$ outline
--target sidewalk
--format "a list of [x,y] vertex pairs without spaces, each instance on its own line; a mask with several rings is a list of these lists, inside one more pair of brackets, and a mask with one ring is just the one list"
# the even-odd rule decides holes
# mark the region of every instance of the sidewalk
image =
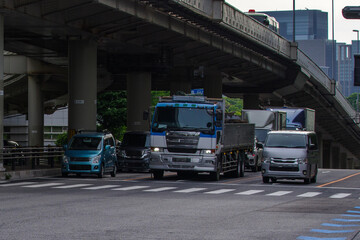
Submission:
[[29,179],[30,178],[49,176],[61,176],[61,169],[59,168],[52,168],[50,169],[40,169],[28,170],[14,171],[0,172],[0,180],[6,180],[6,176],[7,176],[11,177],[7,180]]

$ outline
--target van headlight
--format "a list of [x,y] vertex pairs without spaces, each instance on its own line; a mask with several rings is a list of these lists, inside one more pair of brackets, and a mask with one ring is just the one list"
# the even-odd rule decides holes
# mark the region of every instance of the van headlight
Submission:
[[64,155],[63,158],[63,163],[69,163],[70,157]]
[[296,159],[299,165],[300,164],[307,164],[308,163],[308,159],[306,158],[298,158]]
[[270,163],[271,162],[271,158],[267,157],[263,157],[262,162],[265,163]]
[[98,155],[97,156],[93,158],[92,163],[97,164],[100,162],[101,157],[102,156]]

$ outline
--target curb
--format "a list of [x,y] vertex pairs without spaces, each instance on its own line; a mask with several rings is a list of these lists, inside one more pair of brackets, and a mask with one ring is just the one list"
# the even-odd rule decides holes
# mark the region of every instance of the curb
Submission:
[[9,180],[12,180],[25,179],[37,177],[52,176],[57,176],[61,175],[61,169],[59,168],[54,168],[50,169],[42,169],[30,170],[14,171],[0,172],[0,180],[6,180],[6,175],[8,176],[10,175],[11,176]]

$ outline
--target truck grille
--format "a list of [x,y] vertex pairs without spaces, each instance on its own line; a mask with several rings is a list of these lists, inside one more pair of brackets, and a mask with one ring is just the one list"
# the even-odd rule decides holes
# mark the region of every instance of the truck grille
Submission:
[[199,140],[200,134],[195,132],[168,132],[166,136],[166,140],[167,146],[169,152],[194,153],[196,153],[197,148]]

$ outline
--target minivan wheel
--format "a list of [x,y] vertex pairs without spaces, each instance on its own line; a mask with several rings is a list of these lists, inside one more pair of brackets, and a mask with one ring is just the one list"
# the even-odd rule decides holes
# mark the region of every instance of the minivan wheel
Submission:
[[305,184],[309,184],[310,182],[310,178],[305,178],[304,181]]
[[269,179],[270,181],[269,177],[262,177],[263,181],[263,183],[269,183]]
[[161,180],[163,178],[164,172],[163,170],[155,170],[153,171],[154,177],[154,179],[157,180]]
[[103,178],[103,177],[105,173],[105,169],[103,164],[102,164],[100,169],[100,173],[98,174],[98,178]]
[[111,177],[116,177],[117,170],[117,166],[115,165],[114,164],[113,171],[111,173]]

